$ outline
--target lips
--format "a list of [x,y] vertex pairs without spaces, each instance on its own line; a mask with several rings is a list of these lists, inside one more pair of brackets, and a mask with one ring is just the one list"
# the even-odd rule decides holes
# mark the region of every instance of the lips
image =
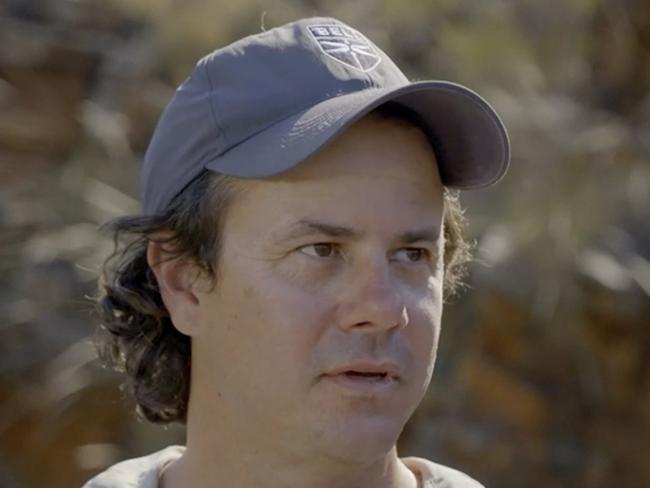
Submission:
[[337,376],[341,375],[350,378],[364,378],[380,380],[385,378],[398,379],[400,376],[400,369],[395,363],[351,363],[335,368],[325,374],[328,376]]
[[399,367],[394,363],[385,363],[350,363],[333,369],[321,376],[327,385],[333,385],[339,393],[346,397],[365,398],[367,399],[379,396],[395,394],[401,382],[400,377],[401,372]]
[[357,377],[375,379],[382,379],[386,377],[388,373],[373,373],[353,371],[348,371],[344,373],[344,374],[349,377]]

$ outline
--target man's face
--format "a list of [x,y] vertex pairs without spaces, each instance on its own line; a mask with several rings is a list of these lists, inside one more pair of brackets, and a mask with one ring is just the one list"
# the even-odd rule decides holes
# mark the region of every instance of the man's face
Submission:
[[[241,181],[242,191],[235,197],[224,222],[216,288],[199,293],[199,332],[193,339],[192,403],[218,421],[220,432],[237,433],[241,441],[289,447],[302,456],[320,455],[353,460],[371,459],[389,451],[424,394],[432,375],[442,310],[442,188],[431,147],[419,129],[395,121],[369,117],[357,123],[318,154],[290,171],[269,179]],[[386,377],[370,373],[387,371]]]

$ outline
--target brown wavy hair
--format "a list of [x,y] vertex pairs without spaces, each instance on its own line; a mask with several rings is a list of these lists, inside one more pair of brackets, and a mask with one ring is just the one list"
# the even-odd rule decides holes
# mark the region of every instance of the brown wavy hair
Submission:
[[[107,366],[127,374],[125,387],[136,401],[138,415],[154,423],[185,422],[189,395],[191,341],[174,327],[162,300],[155,276],[147,261],[147,248],[150,241],[160,242],[166,250],[166,259],[189,258],[205,273],[213,284],[217,283],[221,226],[229,205],[237,191],[236,179],[206,170],[175,197],[165,212],[154,216],[126,216],[110,221],[103,227],[113,235],[114,250],[105,261],[98,282],[99,294],[96,299],[96,309],[101,323],[95,341],[99,356]],[[447,298],[461,289],[467,265],[471,258],[471,247],[464,237],[466,223],[457,193],[445,188],[444,195],[444,293]],[[404,111],[401,107],[389,105],[375,112],[380,116],[422,126],[414,114]]]

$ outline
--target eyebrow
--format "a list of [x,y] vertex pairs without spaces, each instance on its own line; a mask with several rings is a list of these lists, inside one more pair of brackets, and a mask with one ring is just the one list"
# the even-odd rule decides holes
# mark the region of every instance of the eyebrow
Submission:
[[[331,237],[342,238],[347,238],[357,240],[361,238],[364,234],[351,228],[307,219],[300,219],[291,226],[288,234],[282,240],[290,240],[314,234],[320,234]],[[439,239],[439,229],[433,226],[410,230],[401,233],[396,236],[396,240],[408,244],[424,241],[435,242]]]

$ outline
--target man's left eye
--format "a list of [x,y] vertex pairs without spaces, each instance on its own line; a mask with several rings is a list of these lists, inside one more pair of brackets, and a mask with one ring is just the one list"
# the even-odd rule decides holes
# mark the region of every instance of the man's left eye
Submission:
[[405,248],[397,251],[396,255],[399,261],[413,262],[417,262],[425,260],[428,258],[428,251],[423,248]]

